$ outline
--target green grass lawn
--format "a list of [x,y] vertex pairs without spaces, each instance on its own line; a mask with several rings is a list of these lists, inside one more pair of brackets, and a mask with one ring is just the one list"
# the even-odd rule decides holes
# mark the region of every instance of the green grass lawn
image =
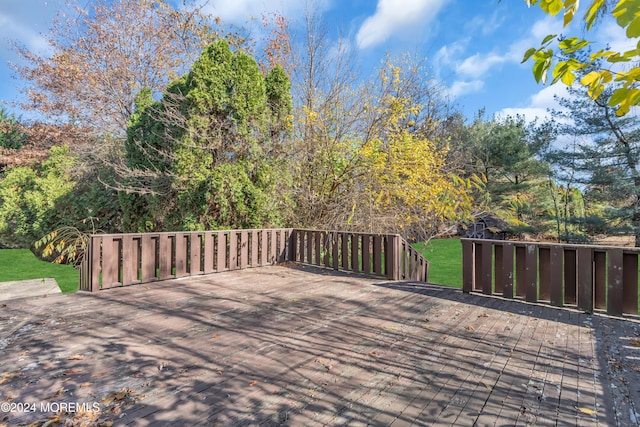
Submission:
[[416,249],[422,252],[429,262],[429,274],[428,278],[429,282],[449,286],[460,288],[462,287],[462,249],[460,240],[456,238],[450,239],[433,239],[427,245],[420,243],[413,245]]
[[76,292],[78,288],[79,272],[69,265],[62,265],[41,261],[28,249],[2,249],[0,252],[0,282],[11,281],[46,278],[50,277],[55,279],[63,293]]

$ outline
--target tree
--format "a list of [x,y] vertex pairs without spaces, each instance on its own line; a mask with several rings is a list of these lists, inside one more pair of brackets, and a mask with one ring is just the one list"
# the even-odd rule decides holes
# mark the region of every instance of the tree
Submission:
[[487,210],[507,220],[514,230],[544,232],[547,228],[545,221],[549,215],[551,204],[547,190],[547,174],[548,168],[542,157],[551,140],[549,127],[535,123],[527,124],[523,117],[493,117],[487,120],[481,110],[475,119],[464,131],[458,131],[458,138],[452,141],[451,150],[455,154],[450,156],[456,159],[464,177],[476,175],[481,176],[485,185],[475,191],[474,211],[479,214]]
[[5,107],[0,107],[0,149],[19,149],[27,143],[27,136],[21,126],[17,118],[8,112]]
[[[607,49],[602,49],[581,60],[575,54],[589,49],[590,41],[580,37],[558,37],[554,34],[545,37],[539,48],[531,48],[525,53],[523,62],[533,59],[533,73],[537,82],[547,83],[549,71],[552,77],[551,84],[561,81],[568,86],[572,85],[576,77],[576,73],[589,67],[591,71],[581,76],[580,83],[588,88],[588,95],[594,99],[598,99],[606,87],[611,86],[615,83],[615,88],[607,98],[607,106],[616,107],[615,114],[621,116],[627,114],[632,106],[640,105],[640,67],[634,64],[624,69],[615,65],[620,63],[635,64],[640,63],[640,46],[624,52]],[[640,0],[593,0],[584,14],[584,21],[587,31],[592,30],[597,20],[603,17],[613,17],[618,26],[625,30],[626,36],[631,39],[640,37]],[[530,6],[537,4],[546,14],[553,15],[563,12],[565,27],[572,22],[579,9],[579,0],[524,0]],[[551,46],[557,40],[557,50]]]
[[142,90],[137,99],[137,109],[130,122],[126,147],[127,173],[123,188],[129,193],[120,196],[125,214],[125,228],[134,230],[244,228],[279,225],[286,214],[286,192],[276,186],[286,183],[282,165],[283,154],[278,145],[290,127],[291,105],[288,80],[283,70],[277,66],[264,77],[253,57],[241,51],[232,51],[228,43],[222,38],[206,48],[189,73],[171,83],[160,101],[153,102],[150,90]]
[[607,87],[596,100],[591,99],[586,89],[569,88],[570,96],[558,99],[565,112],[558,112],[554,114],[564,119],[558,133],[572,138],[576,142],[566,149],[554,150],[555,164],[558,169],[573,172],[575,182],[583,187],[585,216],[585,225],[597,231],[615,234],[631,232],[635,237],[636,246],[640,246],[640,120],[632,115],[617,117],[609,99],[616,91],[615,87]]
[[42,112],[49,118],[55,118],[94,130],[95,134],[122,137],[126,134],[127,122],[134,109],[134,96],[144,87],[150,88],[155,97],[160,94],[171,80],[185,72],[204,46],[217,35],[215,25],[220,23],[202,15],[197,8],[174,10],[165,0],[99,0],[77,3],[71,16],[59,15],[48,37],[48,42],[53,52],[52,56],[41,56],[21,46],[14,47],[27,65],[13,65],[19,76],[30,84],[26,89],[27,100],[21,107]]

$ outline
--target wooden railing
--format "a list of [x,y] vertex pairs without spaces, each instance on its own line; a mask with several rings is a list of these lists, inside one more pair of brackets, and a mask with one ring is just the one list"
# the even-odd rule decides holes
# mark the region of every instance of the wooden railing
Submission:
[[295,229],[291,233],[294,252],[291,261],[380,277],[385,277],[390,280],[400,280],[427,281],[428,275],[428,262],[423,256],[406,242],[401,236],[393,234],[374,234],[351,232],[307,230]]
[[261,230],[237,230],[215,231],[91,235],[86,255],[81,265],[79,289],[90,291],[153,281],[268,265],[289,260],[288,243],[292,229],[263,229]]
[[547,302],[555,307],[570,306],[589,313],[595,310],[604,310],[609,315],[620,316],[625,314],[638,315],[638,257],[640,250],[635,248],[501,241],[474,239],[462,239],[463,263],[463,292],[478,291],[488,295],[496,294],[508,298],[518,297],[530,302]]
[[284,229],[261,229],[257,230],[244,230],[90,235],[87,250],[80,269],[80,290],[91,291],[135,284],[274,264],[279,262],[290,261],[349,271],[396,280],[427,281],[428,262],[399,235],[380,235],[344,232]]

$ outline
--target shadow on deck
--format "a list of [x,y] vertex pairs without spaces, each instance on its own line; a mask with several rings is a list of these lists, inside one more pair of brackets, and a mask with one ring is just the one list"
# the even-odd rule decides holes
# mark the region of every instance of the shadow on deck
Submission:
[[25,424],[46,418],[65,403],[71,403],[64,418],[120,425],[462,425],[572,425],[639,425],[635,407],[640,405],[640,336],[638,323],[476,295],[434,285],[388,282],[321,270],[272,266],[120,288],[100,292],[7,301],[0,305],[0,399],[3,403],[0,424]]

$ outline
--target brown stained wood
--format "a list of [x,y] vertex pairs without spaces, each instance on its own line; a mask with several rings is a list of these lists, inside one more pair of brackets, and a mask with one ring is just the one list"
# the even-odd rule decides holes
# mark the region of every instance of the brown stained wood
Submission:
[[525,285],[526,293],[525,297],[527,302],[537,302],[538,298],[537,273],[538,270],[537,265],[537,246],[532,244],[526,244],[525,265]]
[[120,258],[121,257],[120,250],[120,239],[115,239],[110,236],[106,236],[103,238],[102,275],[102,288],[105,289],[120,285],[119,280]]
[[594,251],[594,307],[597,309],[606,309],[606,291],[607,285],[606,281],[607,273],[607,253],[604,251]]
[[290,239],[290,235],[286,233],[283,229],[278,232],[279,238],[279,254],[278,259],[277,257],[278,262],[282,262],[294,259],[291,254],[289,250],[295,250],[295,245],[293,244],[287,245]]
[[463,288],[463,292],[468,293],[474,290],[474,279],[475,263],[474,248],[475,244],[471,240],[461,239],[462,248]]
[[403,280],[403,269],[402,263],[404,258],[402,252],[402,242],[398,235],[388,235],[383,237],[383,243],[382,247],[385,255],[384,272],[385,276],[390,280]]
[[[373,240],[373,264],[374,274],[382,276],[382,256],[381,258],[382,250],[382,236],[378,235],[374,235]],[[387,256],[390,254],[386,254]]]
[[340,257],[341,261],[341,267],[346,270],[350,270],[349,259],[350,259],[349,252],[349,234],[344,232],[340,233],[341,247],[341,253]]
[[139,251],[137,243],[138,239],[134,240],[133,236],[129,235],[124,235],[122,238],[122,285],[129,285],[139,281],[138,278],[138,255]]
[[[514,272],[514,245],[509,242],[504,242],[502,245],[502,262],[500,270],[501,271],[503,287],[503,296],[506,298],[513,298]],[[496,271],[496,276],[498,273]]]
[[306,263],[311,264],[313,264],[314,256],[314,242],[313,238],[314,234],[312,231],[307,231],[306,242],[307,246],[306,251]]
[[239,269],[243,269],[248,267],[249,253],[249,243],[248,241],[249,235],[247,231],[240,231],[240,260]]
[[493,293],[492,284],[493,286],[492,279],[493,281],[492,272],[492,261],[493,243],[487,242],[482,244],[482,292],[486,295],[490,295]]
[[[269,261],[271,264],[275,264],[278,261],[279,257],[277,250],[278,239],[278,235],[276,231],[272,230],[271,232],[270,230],[270,244]],[[295,231],[292,235],[292,237],[296,235]]]
[[183,277],[187,275],[187,249],[188,241],[187,243],[188,235],[185,233],[176,233],[175,238],[175,278]]
[[250,257],[251,267],[255,267],[259,265],[260,245],[261,240],[259,238],[259,232],[260,231],[256,230],[251,231],[250,248],[249,246],[250,252]]
[[483,259],[485,251],[484,248],[485,245],[490,244],[487,242],[475,242],[474,259],[474,266],[475,264],[474,273],[474,286],[473,291],[481,291],[483,288],[483,270],[484,264]]
[[214,234],[210,232],[206,232],[204,235],[204,273],[207,274],[214,272],[214,255],[215,251],[214,244],[215,243]]
[[236,270],[238,267],[238,235],[237,231],[230,231],[228,235],[229,242],[229,246],[228,265],[229,270]]
[[367,234],[362,236],[362,271],[366,274],[371,273],[371,268],[370,259],[371,255],[370,250],[371,240],[371,236]]
[[202,274],[204,271],[202,264],[202,247],[203,235],[200,233],[191,233],[189,238],[190,248],[189,275],[193,275]]
[[323,243],[324,257],[324,266],[329,268],[332,264],[331,263],[332,244],[332,240],[331,233],[321,232],[321,238]]
[[[628,368],[623,379],[607,363],[608,355],[630,354],[628,347],[635,323],[475,295],[439,286],[392,283],[345,274],[329,275],[281,267],[265,267],[154,283],[152,292],[141,286],[122,287],[92,295],[74,294],[13,301],[0,311],[0,341],[12,343],[3,350],[3,371],[20,375],[7,375],[2,386],[16,402],[47,401],[57,389],[73,390],[73,401],[101,403],[100,423],[114,419],[112,407],[119,411],[115,425],[417,425],[421,426],[516,425],[635,425],[635,416],[628,406],[635,398],[638,373]],[[41,424],[55,413],[4,413],[6,425]],[[110,401],[123,387],[127,389],[127,399]],[[19,327],[10,318],[27,320],[29,328]],[[577,408],[594,408],[594,414],[580,414]]]
[[504,295],[504,276],[503,272],[504,262],[504,255],[503,257],[504,247],[502,244],[494,244],[494,263],[495,269],[494,288],[494,292],[497,294]]
[[305,239],[306,235],[305,231],[296,231],[294,239],[292,240],[295,248],[297,243],[297,253],[292,260],[299,262],[304,262],[305,256],[304,258],[305,250]]
[[593,312],[593,252],[592,248],[586,247],[582,247],[577,250],[578,270],[577,274],[578,286],[577,305],[579,309],[589,313]]
[[260,255],[260,264],[263,266],[267,265],[268,261],[269,237],[270,231],[266,230],[262,230],[261,232]]
[[361,271],[360,263],[359,260],[361,252],[360,245],[360,236],[356,234],[351,234],[351,264],[353,271]]
[[577,291],[577,257],[575,249],[564,249],[564,304],[576,304]]
[[216,272],[224,271],[228,269],[227,263],[228,261],[228,241],[229,232],[216,232]]
[[174,236],[167,235],[162,233],[159,237],[159,266],[160,274],[159,278],[162,280],[173,277],[172,272],[173,263],[172,250]]
[[340,251],[340,247],[339,236],[337,232],[331,232],[331,236],[332,258],[332,266],[335,270],[339,269],[340,263],[339,264]]
[[638,253],[623,253],[623,313],[637,315],[638,313]]
[[563,294],[563,256],[564,252],[562,248],[557,246],[555,246],[550,249],[549,282],[550,304],[557,307],[561,307],[564,305]]
[[550,301],[551,270],[551,248],[541,247],[539,249],[539,300],[546,301]]
[[313,231],[315,247],[315,253],[314,251],[315,257],[314,264],[318,266],[322,265],[323,262],[322,257],[322,245],[323,237],[322,233],[318,231]]
[[623,313],[623,300],[624,296],[623,287],[623,249],[615,249],[609,251],[608,268],[608,287],[607,310],[607,314],[615,316],[621,316]]
[[516,290],[515,295],[519,297],[524,297],[526,293],[526,252],[526,247],[523,245],[518,245],[515,247],[516,267]]
[[102,257],[103,251],[103,238],[99,236],[92,236],[91,239],[91,250],[90,254],[91,266],[89,269],[90,278],[91,282],[89,287],[92,292],[98,291],[102,286],[100,279],[104,266]]

